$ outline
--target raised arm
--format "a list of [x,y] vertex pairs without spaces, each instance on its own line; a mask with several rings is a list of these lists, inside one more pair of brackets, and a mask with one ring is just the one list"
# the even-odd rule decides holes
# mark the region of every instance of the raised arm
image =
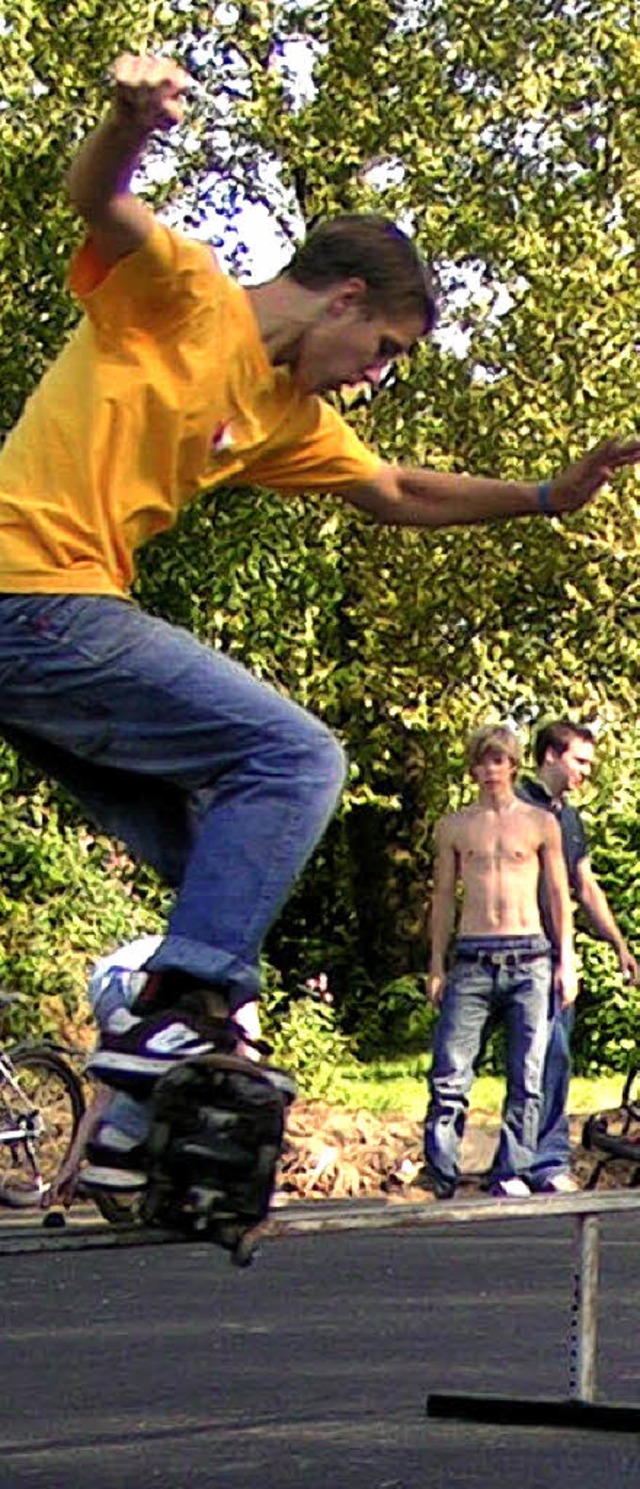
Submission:
[[578,992],[573,943],[573,920],[568,879],[559,825],[553,816],[545,811],[541,812],[543,835],[540,852],[541,862],[541,873],[544,880],[553,927],[554,940],[558,954],[558,963],[554,973],[554,985],[564,1008],[574,1003]]
[[455,920],[455,895],[458,872],[452,818],[448,816],[440,820],[436,828],[436,852],[430,922],[431,957],[428,984],[428,995],[431,1001],[437,1004],[441,1000],[445,979],[445,959],[448,946],[453,932]]
[[615,472],[640,461],[640,440],[612,438],[593,449],[548,482],[541,484],[437,472],[400,466],[384,465],[371,481],[356,487],[347,487],[342,494],[347,501],[368,512],[382,523],[422,527],[434,527],[474,524],[486,520],[523,516],[560,514],[576,510],[585,505]]
[[124,54],[113,67],[114,95],[108,114],[82,145],[69,170],[68,189],[72,204],[88,226],[101,258],[106,267],[140,247],[150,232],[154,214],[130,191],[131,179],[152,134],[157,131],[167,131],[180,122],[184,113],[183,94],[189,83],[188,74],[168,59]]

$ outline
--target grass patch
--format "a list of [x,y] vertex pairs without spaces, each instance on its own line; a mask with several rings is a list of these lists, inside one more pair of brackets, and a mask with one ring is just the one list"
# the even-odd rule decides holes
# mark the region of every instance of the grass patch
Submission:
[[[378,1060],[336,1072],[335,1091],[328,1091],[328,1099],[349,1110],[364,1110],[379,1116],[399,1117],[418,1122],[424,1118],[426,1103],[426,1079],[429,1057],[424,1055],[392,1060]],[[570,1115],[588,1115],[617,1106],[620,1102],[624,1077],[619,1074],[589,1079],[577,1076],[572,1079],[568,1108]],[[504,1080],[496,1076],[480,1075],[474,1083],[471,1093],[470,1121],[477,1117],[498,1120],[504,1096]]]

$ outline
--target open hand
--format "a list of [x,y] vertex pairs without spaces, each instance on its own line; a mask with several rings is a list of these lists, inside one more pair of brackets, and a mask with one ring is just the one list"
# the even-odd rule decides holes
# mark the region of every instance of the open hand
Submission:
[[574,511],[585,505],[596,492],[609,481],[610,477],[618,470],[634,464],[640,461],[640,439],[623,440],[615,437],[604,442],[573,463],[551,481],[549,500],[552,511],[557,513]]
[[81,1161],[79,1157],[75,1157],[71,1162],[67,1158],[63,1163],[43,1201],[42,1208],[47,1209],[58,1206],[62,1206],[66,1209],[70,1208],[75,1197],[80,1176]]
[[427,999],[435,1006],[439,1005],[442,999],[445,983],[445,976],[441,973],[430,973],[426,980]]
[[184,94],[190,85],[189,75],[180,67],[169,59],[144,55],[122,54],[114,64],[111,72],[116,85],[116,110],[125,121],[147,134],[157,130],[167,131],[181,122],[184,112]]
[[637,960],[625,943],[618,951],[618,955],[620,970],[622,974],[623,980],[627,985],[638,986],[640,982],[640,967]]
[[561,962],[554,968],[553,977],[553,988],[556,999],[563,1010],[575,1004],[579,991],[579,987],[575,967],[571,966],[563,966]]

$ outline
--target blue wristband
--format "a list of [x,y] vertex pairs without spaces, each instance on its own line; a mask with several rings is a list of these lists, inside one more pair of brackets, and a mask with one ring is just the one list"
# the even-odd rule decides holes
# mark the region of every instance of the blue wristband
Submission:
[[556,515],[550,501],[551,485],[551,481],[546,481],[539,484],[537,494],[539,511],[544,515],[548,517]]

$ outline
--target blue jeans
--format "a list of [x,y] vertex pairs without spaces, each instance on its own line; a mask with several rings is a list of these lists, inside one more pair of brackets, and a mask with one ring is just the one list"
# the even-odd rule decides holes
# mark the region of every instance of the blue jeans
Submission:
[[528,1177],[534,1158],[538,1134],[543,1064],[546,1045],[551,968],[549,945],[544,936],[460,938],[456,944],[452,969],[446,983],[434,1040],[432,1066],[429,1079],[430,1099],[425,1126],[425,1154],[427,1168],[439,1193],[452,1193],[459,1177],[459,1151],[465,1124],[475,1064],[488,1021],[500,1018],[507,1027],[507,1087],[499,1141],[492,1168],[494,1178]]
[[196,641],[188,632],[151,617],[124,599],[69,595],[1,595],[0,600],[0,732],[37,766],[66,786],[103,830],[124,841],[135,857],[152,865],[177,892],[165,939],[148,964],[151,970],[179,969],[226,988],[232,1010],[256,997],[259,987],[258,959],[263,939],[336,807],[344,780],[346,762],[340,745],[319,721],[223,655]]
[[566,1111],[571,1073],[571,1058],[570,1041],[575,1015],[574,1007],[570,1007],[552,1012],[548,1028],[548,1038],[543,1077],[542,1102],[537,1148],[531,1169],[532,1186],[540,1189],[551,1176],[570,1171],[570,1129]]

